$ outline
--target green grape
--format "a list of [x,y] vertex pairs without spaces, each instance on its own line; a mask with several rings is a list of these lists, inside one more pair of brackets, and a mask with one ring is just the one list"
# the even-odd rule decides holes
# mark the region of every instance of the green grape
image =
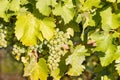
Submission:
[[36,58],[37,59],[40,57],[38,56],[42,56],[42,58],[45,54],[44,53],[46,52],[44,52],[46,48],[44,50],[44,46],[47,45],[48,42],[46,40],[33,46],[28,47],[27,53],[29,57],[30,56],[34,55]]
[[[49,54],[50,54],[48,58],[48,64],[49,68],[51,71],[57,69],[59,67],[59,63],[62,56],[63,56],[67,53],[68,49],[68,45],[69,39],[70,38],[69,34],[62,32],[64,31],[59,31],[59,29],[57,29],[55,34],[53,38],[51,39],[47,45],[49,48]],[[66,47],[67,45],[67,49]]]
[[6,34],[6,29],[3,28],[3,25],[0,25],[0,48],[7,47]]
[[15,56],[16,60],[20,60],[21,55],[25,53],[26,51],[25,47],[17,45],[16,43],[15,45],[13,45],[12,55],[13,54]]

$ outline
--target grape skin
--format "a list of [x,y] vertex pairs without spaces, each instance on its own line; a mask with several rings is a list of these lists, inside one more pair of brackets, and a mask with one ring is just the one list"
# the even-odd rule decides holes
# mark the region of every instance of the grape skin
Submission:
[[48,58],[48,64],[49,68],[51,71],[57,69],[59,66],[60,58],[66,54],[67,52],[67,47],[65,50],[64,45],[68,46],[67,42],[68,42],[70,37],[68,37],[69,35],[68,34],[63,32],[63,31],[56,30],[57,32],[56,34],[55,32],[54,38],[50,40],[48,45],[49,49],[49,54],[50,54]]
[[6,35],[6,31],[7,30],[3,29],[3,25],[0,25],[0,48],[7,47]]

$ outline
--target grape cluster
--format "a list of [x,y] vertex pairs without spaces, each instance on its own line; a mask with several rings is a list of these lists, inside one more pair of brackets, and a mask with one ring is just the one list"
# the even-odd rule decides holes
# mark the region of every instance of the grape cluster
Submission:
[[13,45],[12,55],[13,54],[15,56],[16,60],[20,60],[21,55],[25,53],[26,51],[25,47],[15,44],[16,45]]
[[0,25],[0,48],[7,47],[6,35],[7,31],[6,33],[6,29],[3,28],[3,25]]
[[[42,42],[33,46],[31,46],[27,47],[18,42],[19,43],[15,43],[15,45],[13,45],[12,53],[18,61],[19,60],[21,59],[23,63],[26,63],[30,58],[34,56],[37,60],[39,58],[39,54],[42,54],[44,50],[43,49],[43,44],[44,46],[45,42]],[[47,44],[48,43],[46,43],[46,44]]]
[[49,47],[49,54],[50,54],[48,58],[48,65],[50,69],[50,70],[54,70],[58,68],[61,56],[64,56],[67,52],[69,48],[68,43],[70,36],[69,34],[65,33],[62,31],[60,31],[57,29],[55,34],[53,38],[48,42],[50,43],[46,45]]

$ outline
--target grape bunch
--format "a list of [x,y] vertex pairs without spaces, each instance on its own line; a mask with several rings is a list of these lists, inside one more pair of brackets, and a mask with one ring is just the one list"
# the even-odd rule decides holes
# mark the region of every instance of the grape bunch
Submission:
[[5,28],[3,28],[3,25],[0,25],[0,48],[7,47],[6,34],[7,33]]
[[15,56],[16,60],[20,60],[21,55],[25,53],[26,52],[26,48],[25,47],[18,44],[17,44],[13,45],[12,55],[13,54]]
[[67,52],[69,48],[68,43],[70,36],[69,34],[65,33],[62,31],[60,31],[57,29],[55,34],[53,38],[48,42],[50,43],[46,45],[50,48],[49,49],[48,64],[49,68],[51,71],[57,69],[58,68],[61,56],[64,56]]

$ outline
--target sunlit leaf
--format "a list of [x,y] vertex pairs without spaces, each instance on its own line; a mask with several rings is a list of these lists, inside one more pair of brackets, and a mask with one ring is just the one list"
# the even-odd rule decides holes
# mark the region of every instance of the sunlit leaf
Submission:
[[6,22],[7,20],[8,19],[6,13],[5,15],[5,11],[7,11],[9,3],[9,1],[7,0],[0,0],[0,16],[2,19],[3,17]]
[[105,0],[111,2],[115,2],[117,0]]
[[[38,69],[36,70],[39,70],[39,76],[40,80],[47,80],[49,70],[47,66],[46,61],[44,58],[40,58],[42,59],[39,59],[38,65]],[[34,74],[36,74],[35,72]]]
[[20,0],[20,4],[23,5],[28,3],[28,0]]
[[24,72],[24,76],[30,76],[30,79],[33,80],[37,80],[41,79],[42,80],[47,80],[48,74],[49,71],[47,67],[46,60],[42,58],[38,60],[40,61],[37,63],[37,61],[35,57],[33,57],[32,59],[31,57],[30,63],[25,64]]
[[83,70],[84,72],[85,66],[82,65],[83,61],[85,60],[85,56],[84,55],[86,54],[86,50],[84,46],[79,45],[79,46],[76,47],[72,55],[70,55],[66,60],[66,64],[68,65],[69,63],[72,67],[68,70],[67,74],[73,76],[80,76],[78,75],[82,74]]
[[42,38],[41,34],[38,29],[38,25],[39,26],[37,22],[37,19],[30,13],[20,13],[17,17],[16,25],[15,30],[15,35],[19,41],[20,40],[24,45],[28,46],[35,45],[37,42],[37,37],[40,38],[41,37]]
[[9,9],[13,11],[19,11],[20,7],[20,0],[12,0],[9,5],[10,6]]
[[112,13],[112,9],[113,8],[109,7],[108,8],[104,10],[101,12],[100,13],[102,19],[101,23],[102,21],[102,26],[103,30],[108,31],[111,29],[115,29],[119,27],[120,23],[119,21],[120,19],[120,13],[116,14],[114,14]]
[[68,0],[66,1],[64,6],[60,5],[62,4],[60,3],[56,5],[54,11],[53,9],[53,14],[57,16],[61,16],[63,19],[65,23],[65,24],[70,22],[73,18],[75,13],[74,12],[74,7],[71,0]]
[[95,51],[99,51],[104,53],[101,54],[105,55],[100,57],[100,61],[102,66],[106,66],[113,62],[117,57],[114,56],[118,56],[118,52],[116,52],[117,50],[116,44],[115,46],[113,43],[114,36],[110,34],[106,33],[101,33],[103,32],[99,33],[97,33],[99,32],[95,33],[91,35],[91,39],[95,40],[96,42],[96,46]]
[[49,1],[51,0],[38,0],[36,4],[36,8],[40,11],[39,12],[46,16],[50,16],[49,15],[51,12],[51,8],[49,7],[50,3]]
[[117,0],[117,3],[120,3],[120,0]]
[[54,29],[56,26],[54,22],[54,19],[50,18],[44,18],[46,19],[42,19],[44,20],[40,22],[40,28],[39,28],[42,33],[44,38],[48,40],[49,40],[53,37],[55,29]]
[[86,0],[83,4],[82,10],[83,8],[84,11],[89,10],[90,10],[94,7],[98,7],[97,8],[101,7],[100,2],[101,4],[101,0]]
[[60,73],[60,69],[58,68],[52,71],[51,72],[51,76],[56,80],[60,80],[61,76],[59,75]]
[[32,57],[29,63],[25,64],[24,67],[25,65],[24,70],[24,76],[30,76],[36,67],[37,63],[37,62],[35,58],[36,57]]

